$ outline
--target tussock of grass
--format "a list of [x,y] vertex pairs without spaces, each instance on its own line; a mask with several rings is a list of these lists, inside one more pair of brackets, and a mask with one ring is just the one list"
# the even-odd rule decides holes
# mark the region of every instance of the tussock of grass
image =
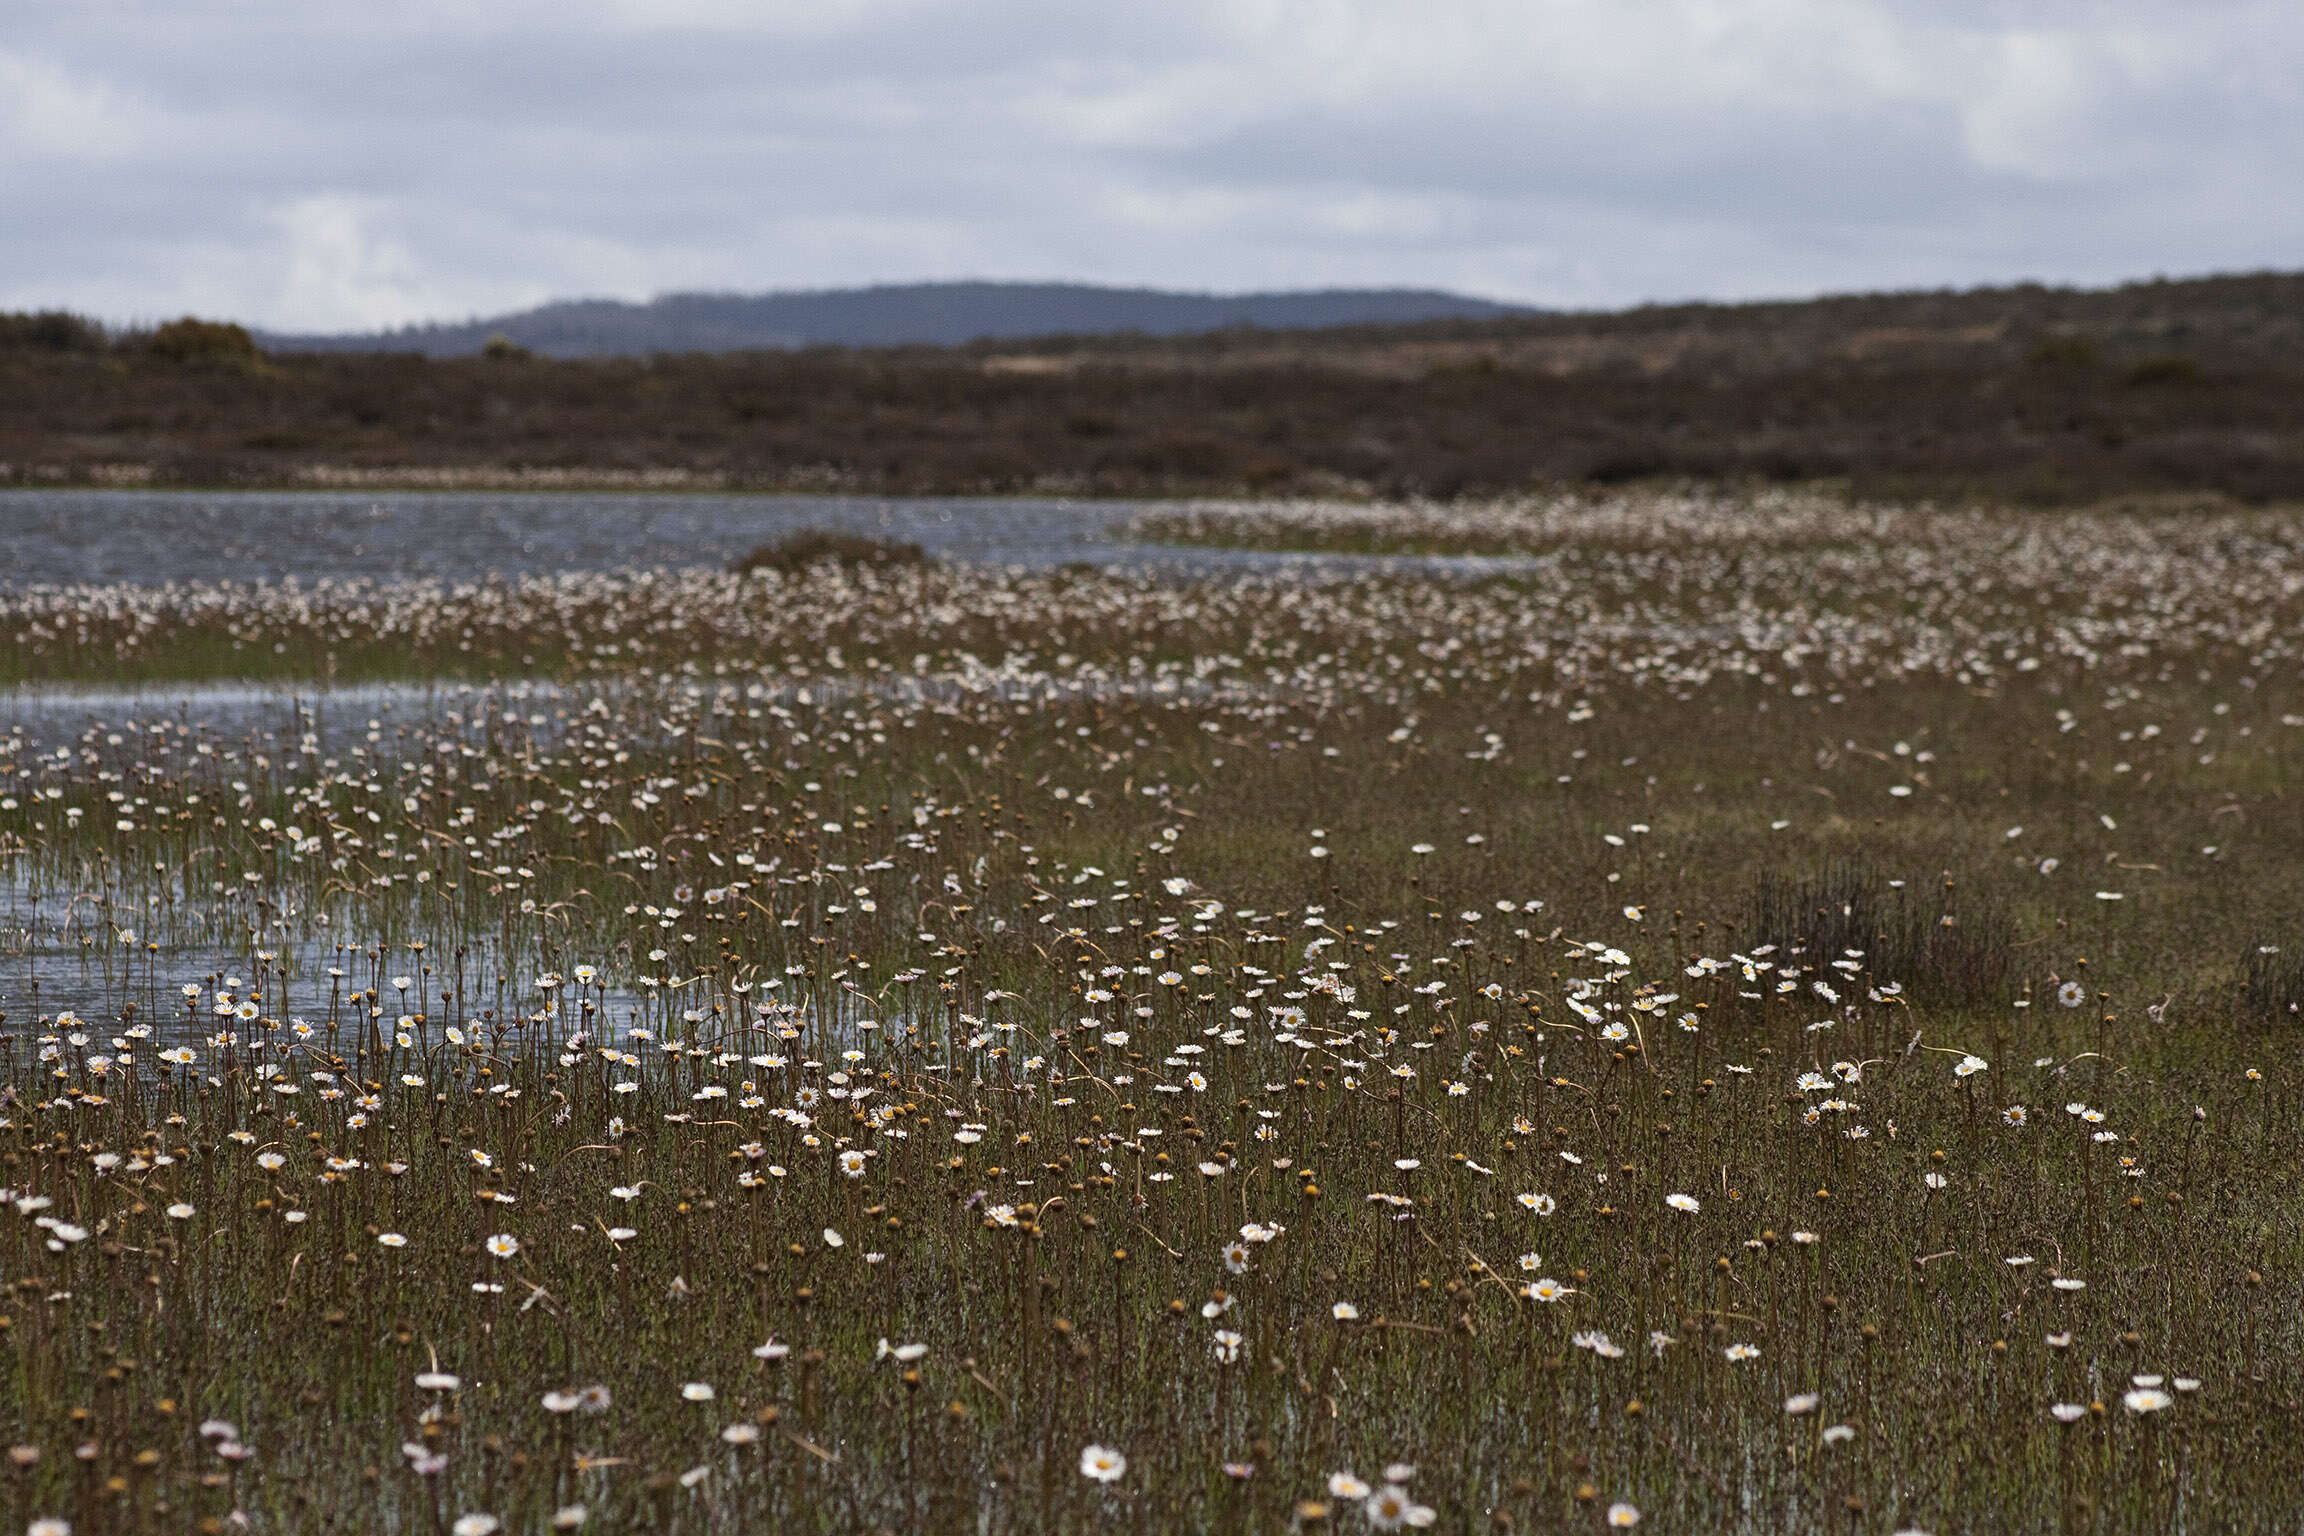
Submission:
[[2274,943],[2262,942],[2248,945],[2241,962],[2244,995],[2251,1010],[2260,1018],[2293,1023],[2304,1017],[2304,952]]
[[730,569],[739,574],[765,570],[791,575],[821,564],[843,566],[918,566],[929,562],[921,545],[832,530],[803,529],[753,549],[730,563]]
[[1853,960],[1863,969],[1898,978],[1913,998],[1964,1009],[2007,1005],[2018,960],[2016,927],[2001,906],[1956,900],[1956,880],[1892,877],[1875,863],[1860,860],[1834,865],[1816,874],[1795,878],[1775,871],[1764,876],[1755,894],[1747,931],[1771,949],[1798,955],[1811,965]]

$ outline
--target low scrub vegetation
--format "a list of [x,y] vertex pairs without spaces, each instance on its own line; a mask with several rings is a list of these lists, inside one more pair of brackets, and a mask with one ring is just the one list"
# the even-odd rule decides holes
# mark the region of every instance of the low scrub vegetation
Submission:
[[159,485],[282,485],[335,476],[679,473],[734,488],[1091,495],[1230,494],[1464,498],[1529,489],[1685,480],[1722,484],[1832,483],[1864,496],[2071,505],[2131,494],[2214,493],[2250,503],[2304,497],[2304,399],[2295,362],[2304,339],[2304,279],[2270,274],[2079,294],[2032,288],[1551,316],[1301,333],[1241,332],[1198,338],[1055,338],[1017,345],[562,360],[340,353],[278,355],[256,368],[237,328],[187,320],[106,342],[68,315],[0,320],[0,460],[17,482],[98,481],[130,465]]

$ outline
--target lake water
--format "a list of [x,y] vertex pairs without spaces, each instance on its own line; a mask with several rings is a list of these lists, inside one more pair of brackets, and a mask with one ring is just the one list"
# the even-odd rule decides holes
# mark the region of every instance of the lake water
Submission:
[[938,559],[1040,568],[1075,561],[1190,571],[1417,569],[1479,575],[1526,564],[1519,560],[1368,557],[1187,549],[1129,542],[1124,533],[1130,518],[1166,503],[1018,498],[916,498],[710,494],[388,492],[181,492],[29,489],[0,491],[0,584],[135,583],[472,577],[628,567],[722,565],[759,545],[803,528],[828,528],[917,543]]
[[804,527],[831,528],[914,542],[947,559],[1037,565],[1120,556],[1119,527],[1146,504],[1008,498],[932,499],[718,495],[354,492],[181,492],[14,490],[0,493],[5,578],[16,583],[250,581],[283,579],[442,577],[724,563],[762,543]]

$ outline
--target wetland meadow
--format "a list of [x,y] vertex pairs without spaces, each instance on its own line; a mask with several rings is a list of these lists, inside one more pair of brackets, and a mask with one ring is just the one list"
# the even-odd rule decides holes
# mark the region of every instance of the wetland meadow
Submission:
[[[0,612],[0,1529],[33,1531],[1142,1531],[2218,1532],[2293,1528],[2300,1495],[2304,1147],[2304,513],[2218,503],[2056,511],[1649,488],[1468,503],[947,504],[753,498],[0,493],[11,554]],[[922,563],[731,571],[743,549],[810,525],[923,543]]]

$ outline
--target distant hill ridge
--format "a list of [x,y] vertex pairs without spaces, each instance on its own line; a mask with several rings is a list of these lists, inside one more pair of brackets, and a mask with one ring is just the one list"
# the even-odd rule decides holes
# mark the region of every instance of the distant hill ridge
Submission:
[[559,301],[517,314],[354,335],[258,334],[259,345],[274,352],[407,351],[438,357],[473,354],[497,334],[544,356],[577,357],[788,349],[813,345],[869,346],[954,345],[989,339],[1108,334],[1186,335],[1242,326],[1276,330],[1497,318],[1534,314],[1536,310],[1430,289],[1339,289],[1215,295],[1070,283],[943,282],[760,294],[680,293],[641,303],[610,300]]

